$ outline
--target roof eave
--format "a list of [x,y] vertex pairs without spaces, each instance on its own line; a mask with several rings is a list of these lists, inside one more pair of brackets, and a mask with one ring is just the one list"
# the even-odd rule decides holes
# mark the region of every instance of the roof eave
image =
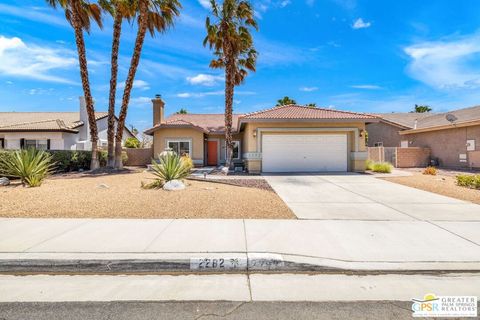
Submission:
[[70,129],[4,129],[0,128],[0,132],[61,132],[72,133],[76,133],[80,132],[78,130]]
[[434,126],[422,128],[413,129],[405,130],[399,132],[400,135],[405,135],[419,133],[432,131],[445,130],[458,128],[471,126],[480,125],[480,120],[475,120],[473,121],[468,121],[446,125]]
[[162,129],[174,129],[178,128],[187,129],[191,129],[200,131],[204,133],[208,133],[210,132],[200,127],[192,125],[176,125],[160,124],[160,125],[148,129],[143,132],[148,135],[153,135],[154,133],[155,132]]

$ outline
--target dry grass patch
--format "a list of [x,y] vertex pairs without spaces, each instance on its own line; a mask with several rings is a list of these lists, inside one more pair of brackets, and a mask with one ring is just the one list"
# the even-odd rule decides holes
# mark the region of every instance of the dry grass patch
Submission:
[[456,185],[456,177],[449,175],[441,175],[439,174],[435,176],[431,175],[426,175],[416,172],[412,176],[402,177],[395,177],[381,178],[393,182],[423,190],[439,194],[475,203],[480,204],[480,190],[470,189]]
[[12,182],[12,186],[0,188],[0,216],[4,217],[95,218],[242,218],[275,219],[295,219],[294,215],[276,193],[270,191],[208,182],[186,180],[187,186],[185,190],[172,192],[161,190],[145,190],[140,187],[141,181],[148,181],[155,176],[146,172],[132,172],[128,173],[103,175],[75,175],[67,177],[56,177],[46,180],[40,188],[23,188],[16,182]]

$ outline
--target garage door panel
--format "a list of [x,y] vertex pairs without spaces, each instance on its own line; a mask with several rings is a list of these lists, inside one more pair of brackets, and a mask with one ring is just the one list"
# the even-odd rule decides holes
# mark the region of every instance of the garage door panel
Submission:
[[313,135],[272,135],[264,134],[262,137],[262,170],[265,172],[301,172],[330,171],[347,171],[347,137],[345,134],[341,135],[323,134]]

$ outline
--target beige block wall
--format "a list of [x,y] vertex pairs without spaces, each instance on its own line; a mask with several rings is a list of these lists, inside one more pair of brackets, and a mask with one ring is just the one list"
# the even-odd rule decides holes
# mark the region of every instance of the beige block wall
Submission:
[[[254,138],[254,133],[259,128],[357,128],[365,131],[365,123],[344,123],[340,122],[312,123],[307,122],[303,123],[273,122],[266,122],[262,123],[247,123],[245,127],[242,146],[242,153],[249,152],[260,152],[257,148],[257,141],[260,137],[258,135]],[[282,134],[286,135],[291,134],[316,134],[320,133],[325,134],[338,134],[340,133],[347,134],[348,140],[348,147],[350,151],[355,151],[355,131],[343,131],[340,129],[337,131],[304,131],[300,129],[297,131],[291,129],[287,132],[270,131],[262,129],[262,133],[277,134]],[[350,160],[348,171],[365,171],[365,160]],[[247,167],[250,172],[261,172],[261,160],[255,160],[246,160]],[[366,151],[365,140],[365,133],[363,136],[358,138],[359,147],[357,151]]]
[[204,157],[204,133],[198,130],[181,128],[178,129],[174,128],[165,128],[155,131],[154,136],[154,142],[153,146],[154,152],[154,157],[157,158],[159,153],[165,150],[166,146],[166,141],[170,139],[180,138],[185,139],[192,139],[192,154],[191,156],[192,160],[203,161]]
[[431,148],[431,156],[434,158],[438,158],[440,162],[440,166],[447,167],[469,167],[468,158],[466,162],[461,162],[459,158],[459,154],[468,154],[466,146],[466,140],[475,139],[475,147],[476,151],[480,151],[480,126],[473,126],[469,127],[465,127],[440,130],[404,135],[402,135],[402,140],[409,140],[409,147],[414,147]]

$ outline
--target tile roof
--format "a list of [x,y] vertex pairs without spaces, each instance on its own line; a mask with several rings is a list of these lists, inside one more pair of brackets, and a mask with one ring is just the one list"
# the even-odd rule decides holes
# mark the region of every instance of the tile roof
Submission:
[[[287,105],[251,113],[245,115],[239,114],[233,114],[232,131],[237,132],[239,122],[259,119],[266,120],[272,119],[287,120],[291,119],[302,120],[329,120],[333,119],[344,120],[369,120],[379,119],[375,116],[367,114],[329,109],[308,107],[295,105]],[[201,129],[205,132],[211,134],[224,134],[224,114],[173,114],[167,118],[164,122],[153,127],[145,131],[146,134],[151,134],[156,130],[160,128],[172,127],[176,126],[183,127],[191,127],[197,129]]]
[[[480,106],[475,106],[473,107],[465,108],[442,113],[398,113],[376,114],[381,118],[404,126],[411,129],[415,128],[418,129],[424,129],[450,125],[453,124],[446,119],[447,114],[451,114],[455,116],[456,120],[452,123],[460,123],[480,120]],[[415,120],[417,120],[416,127],[415,124]]]
[[[173,114],[167,118],[164,122],[149,129],[144,132],[150,134],[160,127],[191,127],[195,129],[198,129],[210,134],[224,134],[224,125],[225,121],[224,114]],[[233,132],[237,130],[238,119],[243,115],[239,114],[234,114],[233,117],[232,128]]]
[[424,118],[431,116],[434,113],[381,113],[379,114],[375,114],[379,117],[386,120],[387,121],[394,123],[407,128],[413,128],[415,124],[416,119],[418,125],[418,121]]
[[345,111],[323,108],[294,105],[285,105],[276,107],[247,114],[241,120],[254,119],[309,119],[313,120],[330,119],[338,119],[343,120],[356,119],[354,120],[363,119],[376,119],[375,115]]
[[[79,120],[79,112],[0,112],[0,131],[57,131],[78,132],[77,128],[83,125],[83,122]],[[107,112],[96,112],[96,121],[107,116]]]

